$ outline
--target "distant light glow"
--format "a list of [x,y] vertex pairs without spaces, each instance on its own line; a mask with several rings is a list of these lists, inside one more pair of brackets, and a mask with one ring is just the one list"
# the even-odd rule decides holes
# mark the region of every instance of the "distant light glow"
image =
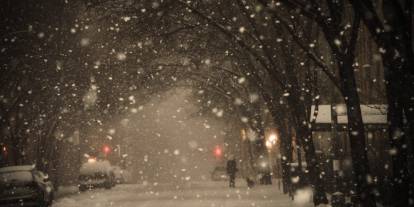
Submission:
[[96,158],[91,158],[93,157],[89,158],[88,159],[88,163],[95,163],[96,162]]
[[268,136],[266,141],[265,144],[268,149],[270,149],[277,143],[277,139],[278,139],[277,135],[272,133],[273,134],[271,134]]
[[263,160],[260,164],[260,165],[262,168],[266,168],[268,165],[268,163],[264,161]]
[[111,151],[111,150],[110,146],[106,145],[104,145],[102,151],[103,149],[104,154],[106,155],[110,153]]
[[277,139],[277,136],[275,134],[271,134],[269,137],[269,141],[273,143],[275,143]]
[[272,144],[273,145],[271,141],[269,140],[268,139],[265,143],[265,144],[268,149],[272,148]]
[[222,155],[222,148],[221,150],[220,146],[216,146],[214,150],[214,155],[217,157],[221,157]]

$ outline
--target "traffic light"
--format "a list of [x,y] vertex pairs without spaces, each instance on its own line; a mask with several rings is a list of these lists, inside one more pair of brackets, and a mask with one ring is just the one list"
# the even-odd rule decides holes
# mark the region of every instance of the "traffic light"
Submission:
[[105,156],[106,156],[110,153],[111,153],[112,150],[110,146],[108,145],[103,145],[102,150]]
[[220,146],[216,145],[218,146],[215,146],[214,150],[214,154],[217,159],[222,157],[223,152]]

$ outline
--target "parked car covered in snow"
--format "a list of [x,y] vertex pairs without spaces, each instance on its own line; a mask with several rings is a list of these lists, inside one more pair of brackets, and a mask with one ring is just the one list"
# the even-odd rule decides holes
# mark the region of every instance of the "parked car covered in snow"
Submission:
[[53,184],[48,180],[48,175],[36,169],[35,165],[20,165],[18,166],[12,166],[0,168],[0,206],[30,206],[43,207],[50,206],[53,200]]
[[113,168],[109,162],[110,161],[91,161],[86,163],[85,163],[81,166],[80,170],[79,181],[79,189],[80,191],[84,191],[88,189],[97,188],[103,188],[108,189],[112,188],[115,184],[115,175],[113,171]]

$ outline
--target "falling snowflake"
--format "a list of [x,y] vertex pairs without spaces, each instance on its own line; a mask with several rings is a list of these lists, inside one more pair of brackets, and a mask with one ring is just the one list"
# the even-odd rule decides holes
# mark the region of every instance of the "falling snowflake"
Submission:
[[123,61],[126,60],[127,57],[125,53],[117,53],[117,55],[116,56],[119,61]]

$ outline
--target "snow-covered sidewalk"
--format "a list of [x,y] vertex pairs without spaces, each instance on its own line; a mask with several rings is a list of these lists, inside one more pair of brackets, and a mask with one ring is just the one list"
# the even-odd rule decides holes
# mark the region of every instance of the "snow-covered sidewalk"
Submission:
[[138,207],[142,206],[149,207],[161,207],[165,206],[174,207],[245,207],[251,206],[258,207],[276,207],[299,206],[307,207],[313,206],[309,203],[303,204],[296,203],[290,200],[288,196],[283,194],[278,190],[276,185],[266,186],[257,186],[252,189],[248,189],[243,182],[237,187],[233,189],[229,189],[226,182],[194,182],[183,185],[168,184],[142,185],[119,185],[110,190],[100,189],[68,196],[59,199],[54,203],[53,207],[107,207],[111,206],[122,207]]

